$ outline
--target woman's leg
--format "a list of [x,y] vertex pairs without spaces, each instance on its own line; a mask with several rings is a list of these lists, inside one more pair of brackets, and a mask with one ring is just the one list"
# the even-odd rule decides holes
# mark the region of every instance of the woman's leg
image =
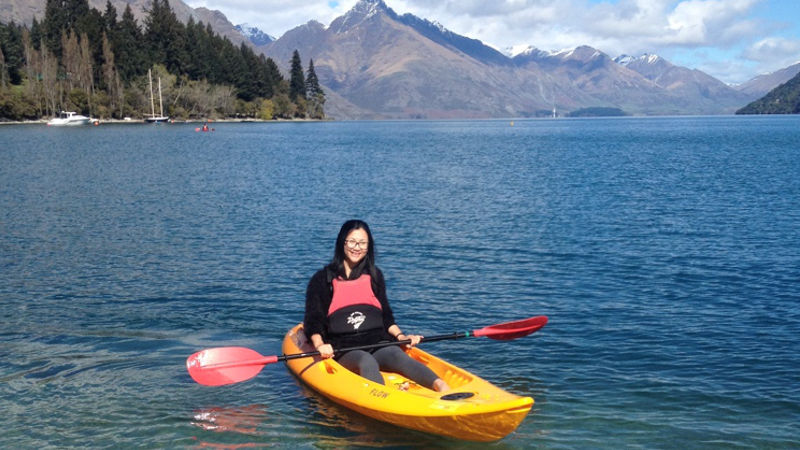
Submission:
[[439,391],[448,389],[447,384],[442,380],[430,369],[426,366],[410,357],[398,346],[390,346],[377,350],[373,354],[381,369],[398,373],[425,387]]
[[379,368],[378,363],[373,355],[362,350],[355,350],[346,353],[337,359],[340,364],[349,370],[363,377],[380,384],[385,384]]

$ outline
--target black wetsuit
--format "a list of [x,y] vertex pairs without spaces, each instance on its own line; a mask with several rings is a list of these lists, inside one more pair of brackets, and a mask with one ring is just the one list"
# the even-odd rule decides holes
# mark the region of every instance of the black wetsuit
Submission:
[[[309,282],[306,293],[306,305],[304,321],[304,331],[309,338],[314,334],[320,334],[324,342],[331,344],[336,349],[355,346],[375,344],[384,341],[395,341],[396,339],[387,332],[388,328],[395,324],[392,310],[387,300],[384,276],[378,268],[372,283],[372,290],[381,305],[383,327],[366,331],[341,334],[335,334],[330,331],[328,319],[328,311],[333,298],[332,281],[338,276],[327,266],[313,275]],[[411,358],[398,346],[390,346],[371,351],[357,350],[335,355],[335,359],[345,367],[377,383],[384,384],[380,370],[399,373],[421,385],[431,388],[438,376],[426,366]],[[352,280],[362,276],[358,273],[351,273]]]

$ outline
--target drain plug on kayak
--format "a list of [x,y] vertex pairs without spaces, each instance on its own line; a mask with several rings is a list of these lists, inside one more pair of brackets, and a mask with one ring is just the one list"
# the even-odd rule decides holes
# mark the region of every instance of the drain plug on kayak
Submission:
[[439,398],[442,400],[447,400],[452,401],[465,399],[470,398],[474,396],[474,393],[468,392],[464,392],[460,393],[454,393],[445,395]]

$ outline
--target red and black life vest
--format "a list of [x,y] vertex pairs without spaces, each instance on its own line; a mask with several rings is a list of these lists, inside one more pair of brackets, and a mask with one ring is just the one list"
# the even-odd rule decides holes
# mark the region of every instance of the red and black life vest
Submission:
[[371,284],[371,276],[364,274],[354,280],[345,280],[338,278],[332,280],[333,296],[328,312],[329,329],[331,333],[340,335],[360,333],[383,328],[383,317],[381,304],[373,292]]

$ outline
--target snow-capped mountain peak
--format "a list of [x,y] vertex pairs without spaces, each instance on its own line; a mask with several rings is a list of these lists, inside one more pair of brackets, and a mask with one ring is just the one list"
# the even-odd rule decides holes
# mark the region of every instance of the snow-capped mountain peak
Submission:
[[622,55],[614,59],[615,62],[624,66],[628,66],[634,63],[646,65],[654,65],[665,61],[662,58],[656,54],[645,53],[640,56],[636,57],[628,55]]
[[265,33],[258,28],[246,23],[242,24],[238,25],[237,24],[235,28],[254,44],[257,46],[265,45],[276,40],[276,38],[272,36]]
[[356,5],[343,16],[335,20],[331,25],[337,33],[344,32],[355,27],[381,12],[386,12],[391,11],[382,0],[360,0]]

